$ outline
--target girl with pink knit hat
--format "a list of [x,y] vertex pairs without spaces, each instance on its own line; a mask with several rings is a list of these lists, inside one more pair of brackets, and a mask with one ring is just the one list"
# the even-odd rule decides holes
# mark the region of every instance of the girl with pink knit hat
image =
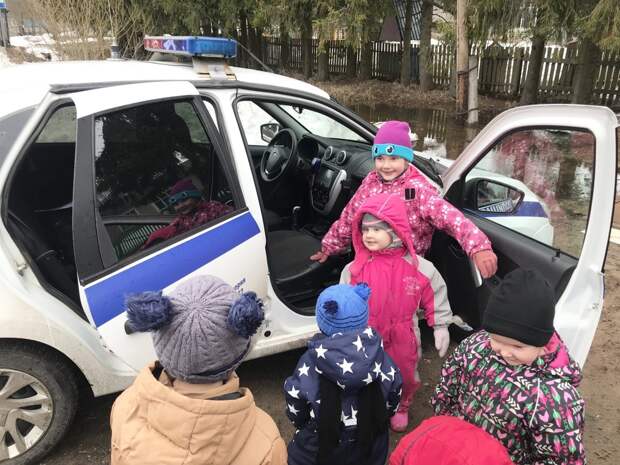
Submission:
[[410,129],[408,123],[400,121],[388,121],[381,126],[376,134],[372,150],[375,169],[369,173],[342,212],[341,216],[331,227],[323,239],[321,250],[309,258],[323,263],[329,256],[344,252],[351,243],[353,218],[366,198],[382,193],[396,194],[407,200],[407,210],[412,240],[417,254],[423,255],[428,251],[435,227],[445,231],[457,240],[465,252],[471,257],[484,278],[492,276],[497,270],[497,258],[491,248],[491,244],[487,236],[458,210],[440,196],[437,190],[412,163],[414,157],[410,137]]

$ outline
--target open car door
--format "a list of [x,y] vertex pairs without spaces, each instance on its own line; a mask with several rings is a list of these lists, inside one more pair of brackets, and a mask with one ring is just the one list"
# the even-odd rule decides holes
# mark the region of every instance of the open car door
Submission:
[[253,290],[263,299],[266,295],[267,270],[264,235],[245,204],[230,155],[194,86],[188,82],[153,82],[109,87],[72,94],[77,116],[77,133],[73,216],[74,248],[82,305],[107,346],[135,369],[139,369],[155,357],[150,339],[147,334],[129,334],[125,329],[124,298],[129,293],[173,288],[178,282],[196,274],[212,274],[241,290]]
[[454,313],[462,315],[474,327],[479,326],[489,295],[505,275],[517,267],[530,268],[540,271],[554,288],[557,297],[555,327],[568,346],[573,357],[583,365],[589,351],[601,314],[604,290],[603,270],[612,221],[615,191],[618,118],[609,108],[577,105],[539,105],[512,109],[500,114],[481,131],[443,176],[445,197],[459,208],[487,234],[498,257],[498,272],[493,278],[483,281],[455,241],[442,232],[435,235],[431,256],[447,282]]

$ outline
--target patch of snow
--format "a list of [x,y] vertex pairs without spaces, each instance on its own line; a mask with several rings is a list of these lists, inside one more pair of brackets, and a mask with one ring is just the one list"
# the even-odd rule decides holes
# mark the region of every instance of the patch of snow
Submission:
[[11,63],[7,54],[4,48],[0,48],[0,69],[7,67],[11,65]]
[[58,60],[58,57],[54,50],[55,41],[50,34],[47,33],[39,35],[12,36],[10,39],[12,47],[13,46],[22,48],[26,52],[31,54],[37,57],[45,59]]

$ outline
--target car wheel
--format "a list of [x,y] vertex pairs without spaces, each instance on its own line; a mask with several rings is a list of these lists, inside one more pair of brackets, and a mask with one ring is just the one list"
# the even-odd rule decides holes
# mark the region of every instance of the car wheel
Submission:
[[76,380],[72,370],[62,358],[43,349],[26,345],[12,345],[8,347],[0,347],[0,463],[8,465],[23,465],[39,463],[40,459],[58,444],[72,423],[78,403],[78,389]]

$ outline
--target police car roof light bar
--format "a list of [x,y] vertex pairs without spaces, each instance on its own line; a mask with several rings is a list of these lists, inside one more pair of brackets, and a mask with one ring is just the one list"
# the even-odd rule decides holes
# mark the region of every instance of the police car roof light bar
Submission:
[[226,59],[235,57],[237,50],[237,42],[233,39],[217,37],[193,36],[145,36],[144,41],[144,48],[148,51],[198,57],[207,57],[222,58]]

